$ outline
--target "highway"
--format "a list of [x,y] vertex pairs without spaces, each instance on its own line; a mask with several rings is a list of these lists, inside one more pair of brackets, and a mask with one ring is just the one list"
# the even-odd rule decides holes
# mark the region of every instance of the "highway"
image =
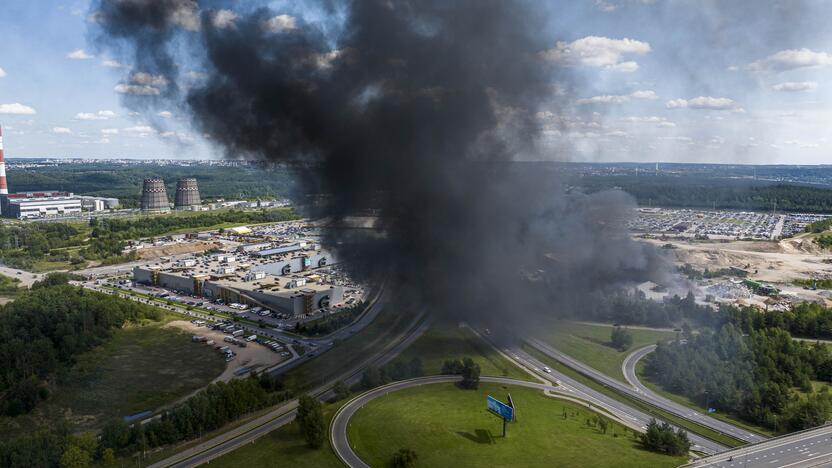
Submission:
[[[533,372],[535,376],[546,380],[562,389],[560,393],[585,401],[597,408],[602,408],[624,424],[641,432],[645,430],[648,423],[655,417],[595,390],[553,369],[548,372],[542,370],[547,366],[519,348],[498,348],[499,351],[522,367]],[[728,448],[718,443],[688,431],[688,437],[692,444],[691,450],[708,454],[714,454],[724,451]]]
[[629,355],[622,366],[626,378],[630,385],[625,384],[595,369],[572,358],[537,339],[529,339],[528,343],[542,353],[594,380],[618,392],[652,405],[670,413],[713,430],[750,443],[755,443],[765,441],[765,437],[728,423],[714,418],[658,395],[639,382],[635,372],[635,368],[638,361],[655,348],[655,346],[642,348]]
[[[349,425],[349,421],[358,410],[371,401],[390,392],[431,384],[455,382],[462,378],[454,375],[440,375],[419,378],[396,382],[370,390],[352,399],[337,412],[330,426],[330,439],[333,449],[338,457],[348,466],[354,468],[368,468],[367,464],[355,453],[349,443],[347,431]],[[584,400],[597,408],[602,408],[624,418],[630,422],[629,426],[649,421],[650,417],[639,412],[625,407],[620,412],[621,403],[612,407],[608,405],[609,401],[601,401],[589,392],[586,393],[566,380],[558,382],[556,378],[544,373],[543,377],[549,377],[553,380],[551,384],[545,384],[525,381],[502,377],[481,376],[480,381],[484,382],[519,386],[537,389],[575,401],[574,399]],[[518,361],[523,362],[526,360],[518,354]]]
[[[149,466],[153,468],[173,467],[181,468],[198,466],[256,440],[260,437],[292,421],[296,412],[297,400],[295,399],[262,416],[189,449]],[[340,379],[349,384],[358,382],[364,369],[369,366],[381,366],[393,359],[423,334],[431,324],[420,315],[413,322],[406,333],[400,335],[368,359],[354,365],[339,375],[333,377],[324,384],[308,393],[317,396],[324,400],[329,399],[332,395],[331,387]]]
[[762,467],[775,468],[802,468],[832,465],[832,424],[821,427],[768,440],[764,442],[736,449],[700,459],[685,466],[691,467],[704,468],[758,468]]

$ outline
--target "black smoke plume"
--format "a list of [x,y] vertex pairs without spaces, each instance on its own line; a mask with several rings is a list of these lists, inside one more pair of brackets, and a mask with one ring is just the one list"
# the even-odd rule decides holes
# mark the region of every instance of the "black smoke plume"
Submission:
[[[568,192],[553,164],[522,162],[541,158],[537,145],[541,130],[534,115],[542,103],[553,103],[552,87],[558,73],[538,57],[555,39],[544,33],[550,12],[537,1],[477,0],[328,0],[298,2],[289,13],[227,1],[160,0],[101,0],[93,5],[97,44],[134,66],[124,83],[128,106],[146,110],[174,108],[189,118],[194,128],[222,147],[227,156],[296,163],[304,168],[305,210],[333,221],[326,233],[328,248],[335,249],[354,274],[370,279],[385,279],[394,293],[414,299],[423,310],[470,319],[508,319],[516,325],[537,314],[579,313],[589,293],[653,277],[661,271],[659,258],[647,247],[629,240],[623,225],[634,205],[631,199],[619,191],[589,195]],[[351,217],[369,215],[375,219],[374,229],[342,229]]]

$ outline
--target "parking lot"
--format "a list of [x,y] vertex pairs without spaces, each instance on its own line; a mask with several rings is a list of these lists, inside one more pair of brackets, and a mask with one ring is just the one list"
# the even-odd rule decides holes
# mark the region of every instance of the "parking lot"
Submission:
[[654,208],[639,208],[634,219],[628,223],[629,229],[635,232],[717,239],[736,239],[775,240],[802,232],[807,224],[830,217],[830,215],[789,213],[783,214],[743,211]]
[[176,320],[167,325],[186,331],[192,335],[192,340],[214,348],[216,352],[225,358],[227,363],[225,371],[214,381],[227,381],[233,378],[246,376],[251,372],[267,369],[291,358],[292,354],[289,347],[284,343],[268,340],[278,344],[275,349],[266,344],[266,340],[262,339],[247,341],[246,338],[250,337],[252,333],[243,333],[235,337],[233,330],[213,329],[212,324],[198,323],[200,321],[192,321]]

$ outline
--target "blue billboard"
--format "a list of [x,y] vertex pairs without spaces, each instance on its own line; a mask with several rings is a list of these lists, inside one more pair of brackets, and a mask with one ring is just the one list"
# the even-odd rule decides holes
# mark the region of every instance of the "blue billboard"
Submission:
[[508,421],[513,421],[514,417],[514,409],[510,406],[496,399],[489,395],[487,398],[487,406],[488,410],[503,418]]

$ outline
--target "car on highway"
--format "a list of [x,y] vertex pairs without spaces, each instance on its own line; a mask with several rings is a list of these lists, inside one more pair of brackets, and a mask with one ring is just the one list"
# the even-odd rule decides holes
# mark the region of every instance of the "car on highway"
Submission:
[[551,373],[552,371],[552,369],[546,366],[544,366],[543,369],[543,371],[547,373]]

